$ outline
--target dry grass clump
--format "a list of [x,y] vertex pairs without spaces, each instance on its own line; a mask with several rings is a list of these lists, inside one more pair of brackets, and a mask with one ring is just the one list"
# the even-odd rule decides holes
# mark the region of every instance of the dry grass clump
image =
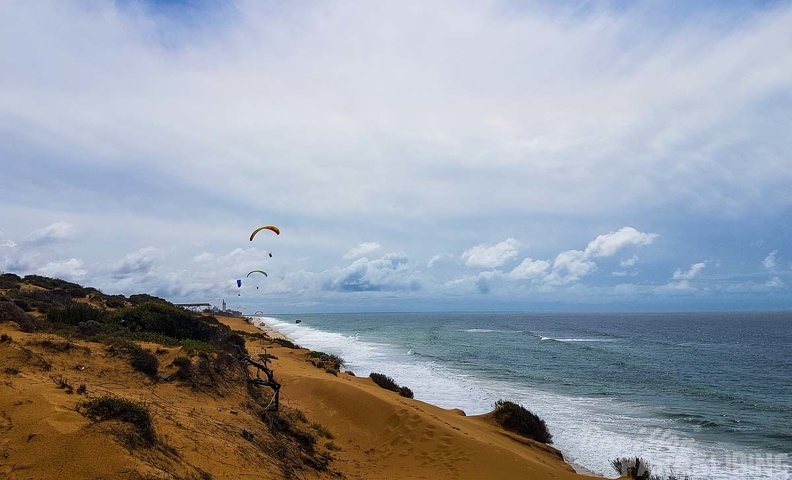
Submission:
[[246,371],[237,358],[227,352],[208,353],[202,352],[192,358],[182,356],[174,358],[172,365],[178,368],[172,377],[187,384],[195,391],[223,396],[227,393],[227,390],[243,385],[246,378]]
[[157,442],[156,435],[148,408],[145,404],[114,396],[109,395],[93,399],[78,403],[77,408],[80,413],[95,422],[101,422],[113,420],[123,422],[131,426],[131,430],[116,433],[124,445],[131,449],[142,447],[146,448],[154,446]]
[[90,348],[77,345],[69,341],[56,341],[48,339],[30,342],[30,344],[39,346],[51,351],[63,353],[70,352],[74,350],[82,351],[84,355],[89,355],[91,352]]

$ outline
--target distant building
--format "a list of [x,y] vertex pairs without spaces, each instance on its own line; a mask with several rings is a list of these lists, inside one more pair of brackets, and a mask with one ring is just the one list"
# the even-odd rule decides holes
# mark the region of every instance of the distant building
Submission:
[[222,311],[226,311],[226,303],[224,299],[223,298],[222,305]]

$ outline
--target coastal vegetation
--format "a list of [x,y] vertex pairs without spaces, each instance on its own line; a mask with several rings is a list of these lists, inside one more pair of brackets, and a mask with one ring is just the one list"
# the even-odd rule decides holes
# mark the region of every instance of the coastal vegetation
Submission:
[[109,395],[77,403],[77,410],[94,422],[101,422],[115,420],[129,424],[132,428],[128,430],[117,430],[116,433],[124,445],[131,449],[142,447],[146,448],[154,445],[157,440],[150,413],[146,405],[116,396]]
[[511,431],[523,436],[543,443],[552,444],[552,436],[548,430],[544,421],[521,405],[503,399],[496,401],[493,416],[497,422],[507,430]]
[[632,480],[691,480],[689,476],[685,475],[678,475],[672,472],[667,475],[660,475],[652,474],[652,466],[648,461],[640,457],[622,457],[610,460],[610,465],[621,477],[625,477]]
[[374,383],[384,389],[398,393],[402,396],[408,398],[413,398],[414,396],[412,390],[405,386],[400,386],[390,377],[380,373],[371,372],[370,377]]
[[338,356],[318,351],[309,351],[307,355],[313,365],[324,370],[329,373],[337,374],[344,365],[344,360]]
[[[105,295],[99,290],[45,277],[0,275],[0,380],[10,387],[0,399],[0,453],[0,478],[21,465],[35,478],[50,478],[65,468],[76,478],[256,478],[273,479],[312,478],[365,478],[369,468],[388,469],[380,478],[397,478],[403,469],[392,462],[411,462],[388,435],[410,439],[426,458],[439,462],[447,450],[446,442],[459,437],[460,457],[469,458],[483,449],[494,449],[504,432],[493,425],[491,434],[467,429],[462,417],[454,413],[438,424],[439,411],[421,402],[404,403],[389,395],[371,395],[377,388],[365,379],[347,375],[333,379],[304,366],[306,359],[321,370],[337,375],[345,361],[336,355],[302,349],[289,340],[273,338],[239,317],[218,318],[182,309],[152,295]],[[509,448],[504,472],[523,471],[523,462],[539,465],[550,474],[536,478],[576,478],[553,450],[533,450],[518,441],[519,457]],[[413,391],[383,374],[371,373],[373,383],[412,399]],[[33,460],[25,451],[48,451],[53,460]],[[279,404],[280,381],[289,386],[283,404]],[[471,435],[489,435],[486,440],[471,442]],[[510,473],[489,478],[514,478]]]

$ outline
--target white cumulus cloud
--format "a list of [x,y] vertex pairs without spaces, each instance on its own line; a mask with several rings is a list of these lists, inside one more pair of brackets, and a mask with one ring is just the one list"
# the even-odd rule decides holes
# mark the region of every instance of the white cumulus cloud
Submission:
[[43,266],[37,269],[37,273],[41,275],[68,280],[73,281],[77,281],[83,278],[88,272],[83,268],[83,261],[73,258],[68,260],[57,262],[59,261],[50,262]]
[[639,231],[632,227],[623,227],[617,231],[600,235],[590,242],[585,249],[585,254],[586,258],[609,257],[614,255],[620,250],[628,246],[642,246],[651,244],[658,235],[653,233],[644,233]]
[[25,238],[25,244],[38,245],[38,246],[51,244],[61,241],[73,239],[76,234],[76,228],[71,224],[67,222],[57,222],[32,232]]
[[529,257],[527,257],[516,267],[509,273],[509,277],[516,280],[521,280],[539,278],[544,278],[547,274],[551,266],[551,262],[546,260],[534,260]]
[[763,259],[762,264],[765,268],[769,270],[774,269],[777,265],[777,249],[771,252]]
[[343,257],[345,259],[352,259],[361,257],[378,250],[382,247],[378,242],[362,242],[357,246],[349,250]]
[[496,268],[502,265],[508,261],[514,259],[517,255],[521,246],[520,242],[513,238],[508,239],[495,245],[490,245],[480,244],[469,249],[462,254],[462,258],[466,265],[470,267],[476,267],[488,269]]
[[706,266],[706,262],[700,262],[692,265],[688,270],[683,272],[681,269],[676,270],[673,275],[673,280],[689,280],[695,278]]
[[638,262],[639,258],[638,256],[634,254],[631,258],[627,259],[624,259],[620,261],[620,265],[623,267],[631,267],[635,265]]
[[447,260],[451,260],[453,257],[453,255],[445,253],[441,253],[443,254],[438,254],[433,256],[427,263],[427,268],[431,268],[433,267],[439,263]]
[[138,275],[148,273],[155,261],[159,255],[159,251],[153,247],[146,247],[127,255],[113,266],[111,270],[114,275],[119,276]]

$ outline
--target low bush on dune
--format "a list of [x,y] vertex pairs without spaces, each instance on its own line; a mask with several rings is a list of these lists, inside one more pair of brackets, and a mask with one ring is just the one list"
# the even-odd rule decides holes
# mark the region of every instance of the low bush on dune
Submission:
[[610,460],[610,464],[613,468],[621,477],[625,477],[632,480],[690,480],[690,477],[686,475],[682,476],[674,474],[673,471],[667,475],[657,475],[651,473],[652,467],[650,463],[641,457],[621,457],[616,459]]
[[311,351],[306,355],[311,359],[311,363],[318,368],[321,368],[331,373],[338,373],[344,364],[344,360],[342,358],[335,355],[317,351]]
[[108,350],[109,354],[117,354],[128,357],[130,365],[135,370],[145,374],[153,378],[157,376],[159,365],[159,361],[156,356],[134,343],[129,341],[121,341],[112,344]]
[[408,398],[414,398],[414,395],[411,389],[405,386],[400,386],[399,391],[398,393],[402,396]]
[[132,426],[132,431],[119,434],[124,443],[128,448],[143,447],[150,447],[156,444],[156,435],[147,405],[118,397],[110,395],[78,403],[77,410],[82,414],[95,422],[100,422],[112,420],[124,422]]
[[302,348],[298,345],[286,339],[280,338],[276,338],[272,339],[272,341],[277,344],[291,349],[299,349]]
[[208,353],[202,352],[191,358],[183,356],[176,357],[171,364],[179,369],[171,377],[186,383],[194,391],[210,394],[216,394],[224,397],[228,391],[236,386],[242,385],[246,378],[246,369],[233,354],[223,351],[214,353]]
[[84,303],[71,303],[62,306],[49,309],[46,316],[47,320],[54,324],[63,324],[73,326],[77,326],[81,323],[90,322],[102,323],[104,313]]
[[213,353],[218,350],[218,346],[214,343],[207,342],[199,340],[189,339],[182,339],[179,343],[184,351],[188,356],[192,356],[201,353]]
[[175,339],[191,339],[209,342],[221,340],[230,334],[231,329],[212,317],[204,317],[171,304],[156,302],[147,302],[120,309],[109,314],[109,320],[119,325],[130,332],[146,332],[156,334]]
[[68,341],[58,341],[47,339],[43,340],[30,342],[30,344],[39,346],[51,351],[64,353],[76,350],[82,351],[84,355],[90,355],[91,352],[90,348],[78,345]]
[[130,350],[130,364],[132,368],[153,378],[157,376],[159,365],[159,361],[156,356],[142,348],[138,347]]
[[402,396],[408,398],[413,398],[413,392],[409,388],[404,386],[400,386],[390,377],[380,373],[374,372],[370,374],[370,378],[379,386],[384,389],[392,391],[398,393]]
[[22,281],[21,277],[17,275],[10,273],[5,273],[0,276],[0,289],[19,289],[19,285]]
[[84,298],[88,293],[88,289],[74,283],[59,279],[35,275],[26,275],[23,281],[27,284],[34,285],[52,291],[59,290],[67,293],[70,297],[77,298]]
[[22,308],[21,308],[12,301],[0,301],[0,322],[11,321],[15,322],[19,324],[28,316]]
[[625,476],[634,480],[649,480],[651,473],[651,465],[641,457],[622,457],[609,461],[612,468],[623,477]]
[[550,434],[544,421],[540,418],[522,406],[513,402],[505,400],[498,400],[495,404],[495,408],[493,415],[496,421],[505,429],[534,440],[548,444],[552,444],[552,435]]

